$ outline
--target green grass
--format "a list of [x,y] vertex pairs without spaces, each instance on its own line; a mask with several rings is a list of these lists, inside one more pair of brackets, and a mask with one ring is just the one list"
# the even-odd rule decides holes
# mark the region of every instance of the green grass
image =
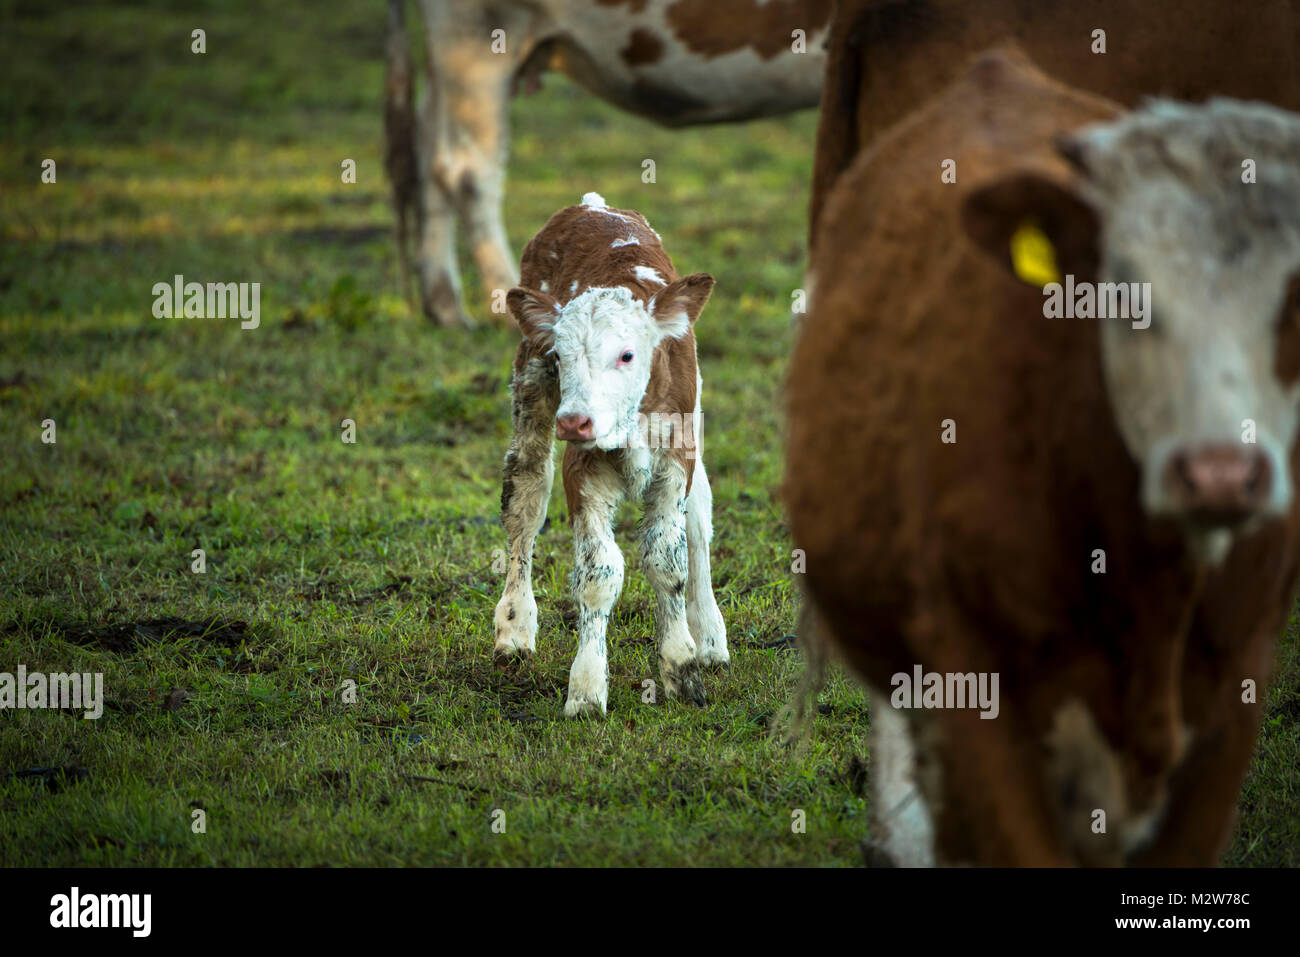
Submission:
[[[98,722],[51,711],[0,711],[0,865],[553,864],[850,865],[867,830],[865,698],[835,675],[805,749],[795,753],[769,740],[766,724],[793,692],[798,658],[771,645],[794,628],[796,598],[777,487],[781,471],[780,388],[789,347],[790,293],[801,285],[814,115],[674,133],[634,120],[551,75],[542,94],[515,101],[507,224],[517,250],[551,213],[591,189],[648,215],[682,271],[709,270],[719,285],[697,329],[705,390],[705,451],[715,492],[715,579],[733,650],[732,671],[709,678],[709,707],[641,703],[641,680],[656,677],[651,599],[629,543],[635,511],[626,509],[619,529],[630,572],[611,624],[611,714],[605,721],[565,722],[561,710],[574,643],[566,583],[572,560],[558,485],[538,548],[539,658],[527,672],[503,675],[491,667],[500,463],[509,437],[507,375],[516,337],[506,330],[439,331],[407,313],[398,290],[380,148],[383,10],[360,0],[293,10],[253,2],[72,4],[0,1],[0,59],[10,71],[0,124],[0,670],[103,671],[108,708]],[[1230,864],[1300,863],[1299,670],[1295,622],[1283,647]],[[242,332],[235,321],[154,319],[151,286],[178,273],[195,280],[262,282],[262,327]],[[167,617],[237,623],[212,635],[155,633],[126,648],[112,626]],[[84,767],[74,778],[8,776],[33,767]],[[467,269],[470,311],[486,319],[487,303]],[[192,28],[207,29],[208,54],[189,53]],[[57,160],[58,184],[39,184],[40,161]],[[358,184],[340,183],[339,163],[357,160]],[[356,445],[340,442],[341,419],[357,421]],[[657,184],[640,182],[643,158],[656,159]],[[39,441],[45,418],[57,421],[57,445]],[[193,548],[207,551],[207,573],[190,572]],[[807,812],[807,833],[791,833],[794,809]],[[206,811],[206,834],[190,830],[195,808]]]

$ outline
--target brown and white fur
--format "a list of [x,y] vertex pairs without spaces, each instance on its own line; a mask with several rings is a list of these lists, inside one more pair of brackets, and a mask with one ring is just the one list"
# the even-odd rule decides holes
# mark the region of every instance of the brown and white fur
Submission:
[[[1268,106],[1221,100],[1199,107],[1160,101],[1134,111],[1050,80],[1014,50],[981,57],[949,87],[872,142],[836,181],[823,211],[813,263],[818,292],[791,361],[786,489],[794,542],[806,555],[807,635],[827,643],[871,689],[877,838],[901,864],[1212,866],[1231,836],[1238,791],[1251,759],[1276,642],[1286,626],[1300,577],[1300,116]],[[1048,318],[1043,285],[1013,269],[1012,239],[1028,225],[1042,231],[1060,274],[1088,283],[1148,283],[1149,327],[1119,318]],[[920,665],[927,673],[1000,676],[1000,707],[991,720],[969,707],[917,707],[890,699],[895,680]],[[959,174],[945,183],[940,166],[950,157]]]
[[[1300,0],[1252,0],[1248,17],[1237,0],[1090,0],[1086,3],[1069,0],[837,0],[831,25],[810,203],[810,249],[815,251],[820,213],[835,181],[876,138],[960,75],[969,57],[1000,43],[1014,42],[1061,81],[1131,106],[1145,95],[1194,101],[1215,95],[1270,102],[1288,109],[1300,109]],[[1100,50],[1098,31],[1105,32],[1105,53]]]
[[[420,111],[420,177],[422,200],[422,235],[419,251],[420,286],[425,313],[441,325],[470,325],[462,303],[455,251],[455,226],[459,222],[487,292],[509,289],[518,280],[502,220],[509,100],[516,84],[534,82],[545,69],[558,68],[595,94],[624,109],[668,126],[734,121],[812,107],[818,100],[825,56],[822,46],[832,0],[422,0],[430,83]],[[503,30],[504,52],[493,52],[493,31]]]
[[637,212],[609,208],[598,194],[588,193],[581,204],[558,211],[526,247],[522,259],[522,286],[511,290],[506,301],[524,336],[515,358],[512,388],[514,433],[504,466],[501,518],[509,539],[509,562],[504,592],[496,608],[494,657],[500,661],[534,654],[538,612],[530,581],[534,541],[544,522],[554,474],[552,451],[556,436],[567,441],[561,469],[574,539],[573,595],[578,614],[578,650],[571,670],[565,714],[605,713],[608,693],[606,625],[623,583],[624,561],[612,531],[616,510],[625,497],[639,497],[645,505],[639,531],[640,558],[656,596],[660,670],[667,694],[703,704],[705,696],[699,668],[728,664],[725,627],[713,594],[710,574],[711,492],[700,454],[700,387],[693,326],[712,289],[713,278],[702,273],[679,278],[657,235]]

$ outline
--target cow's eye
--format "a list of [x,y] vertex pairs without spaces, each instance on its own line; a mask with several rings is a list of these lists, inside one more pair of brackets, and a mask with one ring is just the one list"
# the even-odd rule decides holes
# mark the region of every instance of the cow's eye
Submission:
[[633,360],[634,356],[631,351],[624,351],[619,358],[618,365],[625,365],[630,364]]
[[1274,372],[1283,383],[1290,385],[1300,379],[1300,273],[1296,273],[1289,282],[1278,323],[1275,366]]

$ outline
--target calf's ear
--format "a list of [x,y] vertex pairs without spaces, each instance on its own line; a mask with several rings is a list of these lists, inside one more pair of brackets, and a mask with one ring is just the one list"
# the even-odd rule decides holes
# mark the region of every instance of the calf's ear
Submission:
[[507,306],[525,338],[537,345],[549,348],[554,342],[553,325],[560,315],[560,307],[558,301],[548,294],[523,287],[515,287],[507,293]]
[[1019,171],[978,187],[966,197],[961,213],[963,227],[971,239],[1022,281],[1037,286],[1064,281],[1065,274],[1073,274],[1077,280],[1092,281],[1096,276],[1100,255],[1099,220],[1095,211],[1069,184],[1037,172]]
[[651,305],[652,314],[665,338],[683,336],[697,318],[708,300],[715,281],[710,274],[698,273],[675,280],[653,298]]

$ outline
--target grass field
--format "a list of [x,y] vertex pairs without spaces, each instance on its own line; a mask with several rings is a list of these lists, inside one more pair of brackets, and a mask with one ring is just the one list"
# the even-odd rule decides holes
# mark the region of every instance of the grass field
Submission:
[[[57,4],[0,0],[0,59],[8,73],[0,120],[0,670],[103,672],[107,707],[98,722],[55,711],[0,711],[0,865],[270,865],[441,864],[854,865],[867,827],[867,702],[853,685],[834,675],[806,746],[797,753],[768,738],[768,720],[791,697],[800,662],[782,639],[794,630],[796,598],[782,509],[780,388],[791,340],[790,301],[804,270],[806,203],[815,115],[671,133],[617,112],[557,77],[515,105],[507,222],[516,249],[555,211],[591,189],[650,218],[682,272],[711,271],[719,284],[697,328],[705,391],[705,450],[715,494],[715,580],[732,647],[732,670],[709,678],[710,706],[641,702],[641,680],[657,677],[651,593],[635,564],[630,507],[619,525],[630,572],[611,624],[611,713],[605,721],[565,722],[561,711],[574,644],[567,580],[571,558],[559,484],[538,549],[539,655],[531,670],[509,675],[491,668],[500,465],[510,427],[507,374],[516,336],[507,330],[439,331],[408,313],[399,292],[380,150],[383,8],[369,1],[277,6],[250,2]],[[1278,655],[1278,671],[1228,864],[1300,864],[1300,648],[1294,619]],[[261,282],[262,326],[243,331],[236,320],[154,319],[152,285],[179,273],[192,280]],[[470,311],[486,318],[486,303],[467,271]],[[207,30],[207,54],[190,54],[190,30]],[[342,184],[339,164],[356,159],[358,183]],[[44,158],[57,161],[57,183],[39,182]],[[656,159],[657,183],[640,182],[644,157]],[[356,444],[341,442],[342,419],[356,420]],[[40,441],[45,419],[56,421],[57,443]],[[194,548],[206,551],[206,572],[191,571]],[[791,832],[794,810],[806,812],[806,833]]]

